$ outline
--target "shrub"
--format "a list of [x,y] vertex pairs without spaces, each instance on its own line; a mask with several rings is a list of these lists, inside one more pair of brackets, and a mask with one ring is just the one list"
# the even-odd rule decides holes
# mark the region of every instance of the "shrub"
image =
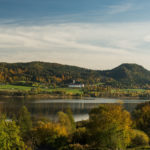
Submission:
[[42,148],[45,149],[43,148],[54,149],[52,150],[58,149],[59,145],[61,148],[61,146],[66,144],[66,142],[67,132],[65,127],[60,125],[61,124],[49,122],[47,123],[42,122],[38,122],[38,123],[37,127],[34,128],[32,132],[33,137],[35,145],[36,146],[42,149]]
[[147,103],[139,104],[134,111],[132,115],[133,115],[134,122],[136,126],[136,128],[143,131],[149,135],[150,138],[150,104],[149,102]]
[[132,129],[130,133],[131,135],[131,145],[129,146],[133,147],[140,146],[145,146],[149,144],[149,138],[147,134],[142,131],[138,130]]
[[69,144],[68,146],[61,149],[62,150],[88,150],[89,146],[87,145],[73,144]]
[[76,130],[72,135],[72,143],[75,143],[86,144],[88,139],[88,134],[86,130],[87,129],[83,127],[81,128],[76,129]]

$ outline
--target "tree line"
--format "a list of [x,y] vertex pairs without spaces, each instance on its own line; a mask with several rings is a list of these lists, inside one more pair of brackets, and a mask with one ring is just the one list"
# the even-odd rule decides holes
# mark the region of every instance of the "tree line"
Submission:
[[102,104],[95,108],[90,111],[88,120],[77,122],[75,122],[70,108],[68,108],[63,112],[58,112],[58,119],[52,122],[45,118],[41,119],[33,119],[25,106],[22,107],[19,112],[10,119],[7,119],[7,115],[1,113],[0,120],[0,149],[3,150],[60,150],[111,150],[122,150],[129,149],[137,147],[144,148],[149,147],[150,127],[150,102],[147,103],[139,104],[131,114],[125,110],[121,104]]

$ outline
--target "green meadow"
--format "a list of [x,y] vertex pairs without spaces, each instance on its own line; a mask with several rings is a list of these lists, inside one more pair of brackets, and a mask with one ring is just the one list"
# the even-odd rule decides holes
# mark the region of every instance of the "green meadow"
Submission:
[[32,87],[27,86],[23,86],[13,85],[7,84],[5,85],[0,85],[0,90],[13,90],[11,91],[16,90],[28,91],[31,90]]
[[[40,87],[39,89],[42,91],[50,92],[54,92],[58,91],[65,92],[67,94],[81,94],[84,92],[80,89],[74,88],[48,88]],[[7,84],[5,85],[0,85],[0,90],[6,91],[4,90],[11,91],[29,91],[33,89],[34,88],[36,87],[28,86],[14,85]]]
[[70,93],[73,94],[82,94],[83,93],[81,89],[73,88],[50,88],[48,89],[42,89],[42,90],[50,92],[60,91],[65,92],[68,94]]
[[139,93],[144,92],[147,90],[143,89],[112,89],[111,91],[112,93],[119,92],[141,92]]

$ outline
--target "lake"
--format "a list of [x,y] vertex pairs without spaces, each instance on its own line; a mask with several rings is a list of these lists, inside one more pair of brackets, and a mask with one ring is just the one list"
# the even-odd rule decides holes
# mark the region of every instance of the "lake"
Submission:
[[134,111],[133,110],[137,105],[137,104],[150,101],[150,100],[146,100],[122,99],[124,100],[118,99],[98,98],[87,98],[83,99],[59,99],[39,100],[35,100],[15,99],[9,99],[5,100],[1,99],[0,102],[0,106],[3,111],[3,112],[7,112],[8,116],[12,116],[13,114],[17,113],[20,108],[24,105],[27,107],[31,114],[33,116],[38,118],[43,117],[48,119],[55,120],[57,115],[57,112],[61,111],[65,111],[66,108],[70,107],[72,110],[75,120],[78,121],[88,119],[88,114],[92,108],[96,107],[100,104],[105,103],[122,103],[125,109],[126,109],[130,112]]

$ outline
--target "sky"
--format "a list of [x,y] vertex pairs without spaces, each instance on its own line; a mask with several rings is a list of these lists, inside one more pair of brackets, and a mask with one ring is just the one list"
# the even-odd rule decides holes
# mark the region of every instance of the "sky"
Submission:
[[52,62],[71,65],[100,70],[111,69],[123,63],[136,63],[141,65],[150,70],[150,0],[75,0],[0,0],[0,62],[20,62],[39,61]]

